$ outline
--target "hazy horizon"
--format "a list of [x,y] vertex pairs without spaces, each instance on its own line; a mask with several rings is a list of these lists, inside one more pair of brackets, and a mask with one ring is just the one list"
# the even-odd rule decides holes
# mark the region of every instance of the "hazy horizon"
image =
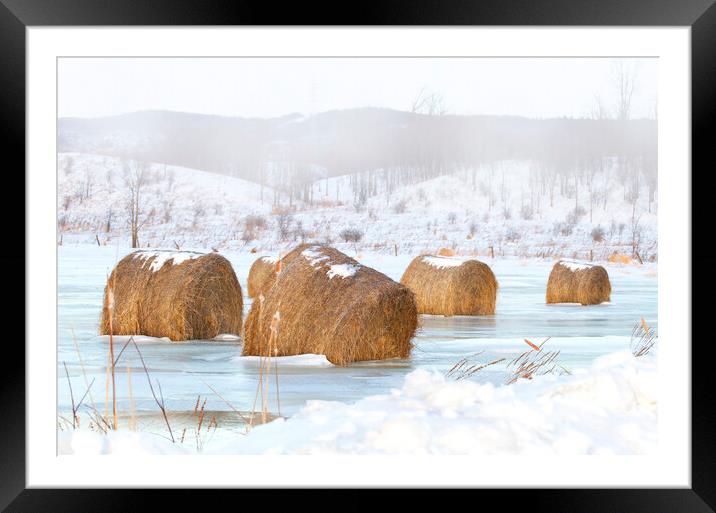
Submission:
[[58,118],[96,118],[148,111],[165,111],[247,118],[274,118],[294,114],[308,116],[321,112],[362,108],[377,108],[410,111],[418,97],[435,95],[444,113],[458,115],[518,116],[535,119],[592,117],[598,101],[609,116],[613,115],[617,99],[617,67],[621,65],[635,79],[630,118],[654,118],[657,94],[657,60],[652,58],[625,59],[601,58],[60,58],[58,65]]

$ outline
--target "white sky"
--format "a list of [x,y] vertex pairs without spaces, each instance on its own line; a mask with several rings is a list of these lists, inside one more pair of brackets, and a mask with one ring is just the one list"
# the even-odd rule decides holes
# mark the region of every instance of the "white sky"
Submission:
[[[596,93],[610,110],[616,102],[614,64],[620,59],[590,58],[195,58],[61,58],[58,67],[58,111],[60,117],[96,117],[145,110],[167,110],[247,117],[273,117],[295,112],[307,114],[328,110],[370,106],[407,110],[422,88],[442,94],[449,112],[455,114],[496,114],[536,117],[586,116],[592,108]],[[636,74],[636,86],[632,102],[632,117],[653,117],[657,92],[657,60],[646,59],[625,59]]]

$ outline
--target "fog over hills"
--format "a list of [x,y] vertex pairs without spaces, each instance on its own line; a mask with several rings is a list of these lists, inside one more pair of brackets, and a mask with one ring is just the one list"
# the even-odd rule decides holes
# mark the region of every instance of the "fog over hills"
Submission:
[[567,170],[603,158],[635,159],[648,166],[656,161],[656,120],[572,119],[531,119],[513,116],[483,116],[433,115],[379,108],[360,108],[322,112],[308,117],[296,113],[274,118],[245,118],[165,111],[145,111],[103,118],[59,118],[58,123],[58,151],[97,154],[188,167],[265,183],[281,168],[292,181],[310,182],[320,178],[389,169],[401,181],[414,182],[506,159],[528,160],[542,167]]

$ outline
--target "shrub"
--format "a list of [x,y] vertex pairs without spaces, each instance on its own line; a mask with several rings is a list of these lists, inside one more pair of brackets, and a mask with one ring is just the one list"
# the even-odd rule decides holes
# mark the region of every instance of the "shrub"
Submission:
[[603,242],[605,238],[605,230],[600,226],[596,226],[598,227],[593,228],[591,232],[591,236],[594,242]]
[[393,212],[397,214],[400,214],[404,213],[407,209],[407,202],[405,199],[401,199],[393,205]]
[[470,238],[474,238],[474,237],[477,233],[478,229],[478,225],[477,221],[472,221],[469,226],[469,234]]
[[360,242],[363,236],[363,232],[355,228],[348,228],[341,231],[338,235],[346,242],[351,242],[355,243]]
[[505,220],[510,220],[512,215],[510,209],[506,207],[506,208],[503,209],[503,216]]
[[266,228],[268,223],[265,217],[258,215],[247,215],[245,219],[245,225],[246,229],[253,230],[262,230]]
[[554,224],[553,233],[556,236],[568,236],[572,234],[574,226],[574,224],[569,222],[559,223],[559,222]]
[[447,219],[450,224],[454,224],[457,218],[457,214],[453,212],[452,212],[448,214]]
[[532,207],[528,205],[524,205],[521,209],[520,214],[521,218],[525,220],[532,220],[534,212]]
[[505,236],[505,240],[508,242],[516,242],[520,240],[521,238],[521,234],[516,230],[512,228],[511,228],[506,231]]
[[277,227],[278,233],[280,240],[286,240],[290,234],[290,230],[293,219],[293,216],[289,213],[281,213],[277,215]]

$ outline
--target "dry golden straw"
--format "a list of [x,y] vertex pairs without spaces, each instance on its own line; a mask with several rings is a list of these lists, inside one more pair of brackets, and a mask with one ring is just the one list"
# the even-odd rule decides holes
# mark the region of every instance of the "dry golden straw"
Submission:
[[276,258],[262,256],[253,263],[250,269],[247,282],[248,286],[248,297],[255,298],[269,289],[275,281],[277,273],[277,268],[280,261]]
[[248,281],[248,296],[251,298],[256,298],[265,293],[273,286],[280,271],[305,249],[311,246],[311,243],[302,243],[287,254],[280,258],[265,256],[258,258],[252,265],[249,272]]
[[[242,326],[242,312],[243,304],[241,288],[231,265],[227,259],[215,253],[207,254],[187,252],[157,251],[136,251],[123,258],[116,266],[109,278],[105,293],[100,329],[100,334],[129,335],[139,334],[157,337],[167,337],[174,341],[196,339],[210,339],[222,333],[240,334]],[[108,299],[113,294],[114,300],[113,308],[109,308]]]
[[601,266],[583,263],[560,261],[554,265],[548,280],[546,298],[546,303],[579,303],[583,305],[590,305],[599,304],[610,300],[611,287],[607,271]]
[[[280,356],[313,353],[322,354],[332,363],[342,366],[357,361],[408,357],[412,346],[411,340],[417,327],[417,311],[414,296],[410,290],[379,272],[363,265],[337,250],[327,246],[303,244],[282,259],[282,268],[273,287],[265,293],[263,302],[255,300],[246,319],[243,351],[244,355]],[[280,330],[271,331],[272,319],[280,316]]]
[[424,255],[414,258],[401,278],[401,283],[410,288],[415,294],[419,313],[450,316],[457,315],[494,315],[498,284],[494,274],[486,263],[472,259],[460,261],[453,258]]

